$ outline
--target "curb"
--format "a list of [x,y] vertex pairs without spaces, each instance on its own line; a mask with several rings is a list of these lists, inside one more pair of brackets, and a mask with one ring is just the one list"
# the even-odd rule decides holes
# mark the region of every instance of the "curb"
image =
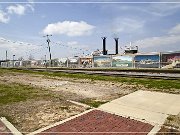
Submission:
[[24,135],[16,129],[5,117],[1,117],[0,119],[3,124],[10,130],[13,135]]

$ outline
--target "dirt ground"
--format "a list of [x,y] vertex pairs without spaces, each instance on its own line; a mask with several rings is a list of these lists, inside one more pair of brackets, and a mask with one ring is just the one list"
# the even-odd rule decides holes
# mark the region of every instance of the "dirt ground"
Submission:
[[56,122],[67,118],[74,115],[79,114],[79,113],[84,111],[86,109],[82,107],[68,103],[70,102],[59,101],[53,102],[55,101],[47,101],[43,100],[39,101],[29,100],[25,102],[24,102],[9,104],[11,105],[0,106],[0,111],[1,109],[0,115],[1,115],[5,114],[4,118],[5,117],[21,132],[22,132],[26,133],[31,132],[43,127],[47,126]]
[[67,100],[73,100],[78,101],[85,98],[94,98],[98,100],[111,100],[116,98],[117,97],[123,96],[132,92],[136,90],[136,87],[133,85],[128,85],[120,83],[116,83],[104,81],[93,81],[82,79],[62,78],[57,77],[53,78],[48,78],[41,75],[34,75],[18,73],[13,73],[15,74],[3,75],[5,76],[0,76],[0,81],[7,82],[5,83],[10,83],[14,82],[22,84],[29,85],[36,87],[41,87],[49,90],[56,93],[56,94],[60,94],[64,96]]
[[89,108],[76,105],[67,101],[67,100],[80,101],[86,99],[91,99],[103,101],[107,101],[112,100],[130,93],[134,91],[134,86],[117,83],[101,81],[92,81],[84,79],[83,80],[66,78],[58,78],[60,77],[52,78],[46,77],[42,75],[27,74],[21,73],[14,73],[8,74],[0,75],[0,83],[7,83],[5,84],[17,83],[21,84],[28,85],[38,88],[43,88],[44,90],[48,90],[55,95],[61,97],[61,100],[47,99],[34,100],[34,99],[23,102],[12,103],[7,105],[0,106],[0,116],[6,117],[20,132],[28,133],[34,131],[38,129],[54,123],[80,113],[84,111]]
[[165,122],[164,124],[165,126],[169,126],[176,129],[180,131],[180,113],[176,115],[172,115],[168,116],[168,117]]
[[161,128],[156,135],[179,135],[179,130],[173,129],[174,128],[169,128],[162,126]]

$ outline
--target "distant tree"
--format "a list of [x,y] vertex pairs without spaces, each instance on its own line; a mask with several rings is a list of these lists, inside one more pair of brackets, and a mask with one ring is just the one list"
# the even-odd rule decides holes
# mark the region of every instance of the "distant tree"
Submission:
[[34,60],[34,57],[31,53],[28,58],[28,60]]
[[24,60],[24,59],[22,56],[17,59],[20,61]]

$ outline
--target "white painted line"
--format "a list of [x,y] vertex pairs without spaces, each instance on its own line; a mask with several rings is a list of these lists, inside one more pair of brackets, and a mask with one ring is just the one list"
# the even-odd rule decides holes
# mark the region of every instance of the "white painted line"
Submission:
[[5,117],[1,117],[0,119],[2,123],[4,123],[5,126],[10,130],[13,135],[22,135],[22,133],[21,133],[8,121]]
[[88,108],[93,108],[91,106],[78,102],[70,100],[67,100],[67,101],[77,105],[82,106]]
[[157,125],[155,125],[152,130],[147,134],[150,135],[156,135],[157,133],[161,128],[161,126]]
[[96,109],[89,109],[91,110],[87,110],[81,113],[66,119],[55,123],[55,124],[42,128],[28,134],[26,135],[34,135],[42,132],[51,128],[59,125],[71,120],[85,114],[94,110]]

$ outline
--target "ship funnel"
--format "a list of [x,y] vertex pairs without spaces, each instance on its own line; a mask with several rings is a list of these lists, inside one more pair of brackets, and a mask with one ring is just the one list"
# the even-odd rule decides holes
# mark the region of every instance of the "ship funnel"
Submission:
[[103,55],[107,55],[106,44],[106,37],[102,37],[103,43]]
[[114,38],[115,42],[115,54],[118,54],[118,39],[120,38]]

